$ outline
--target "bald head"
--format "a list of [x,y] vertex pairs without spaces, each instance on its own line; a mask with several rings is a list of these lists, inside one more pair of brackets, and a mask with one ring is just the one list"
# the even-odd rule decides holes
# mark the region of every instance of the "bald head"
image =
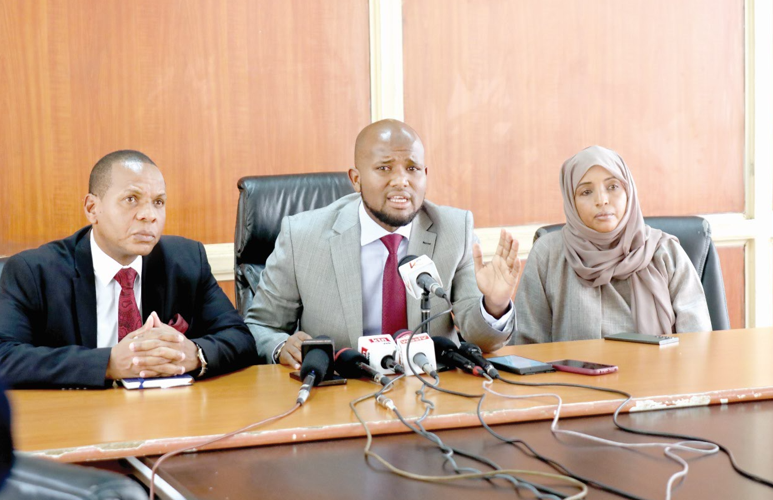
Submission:
[[410,223],[421,208],[425,197],[427,171],[424,161],[424,147],[416,131],[404,123],[397,120],[388,119],[379,121],[365,127],[357,137],[355,145],[355,168],[349,170],[349,176],[355,190],[360,193],[363,204],[368,214],[379,224],[390,232]]
[[355,143],[355,165],[358,169],[362,163],[370,160],[376,150],[393,149],[405,150],[412,148],[420,150],[423,165],[424,147],[416,131],[408,125],[398,120],[386,119],[367,125],[359,134]]
[[102,197],[111,185],[113,166],[119,164],[131,169],[141,168],[142,165],[151,165],[157,168],[155,163],[145,154],[134,150],[120,150],[108,154],[101,158],[93,167],[89,179],[89,193],[97,196]]

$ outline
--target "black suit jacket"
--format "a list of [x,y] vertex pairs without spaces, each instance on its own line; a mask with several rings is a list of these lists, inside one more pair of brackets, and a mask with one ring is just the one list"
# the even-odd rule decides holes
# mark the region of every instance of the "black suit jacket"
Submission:
[[[90,227],[85,227],[70,237],[19,253],[8,260],[0,277],[0,377],[13,387],[103,387],[111,348],[97,348],[97,316],[95,283],[89,234]],[[200,344],[208,362],[208,376],[235,370],[255,363],[257,359],[254,339],[227,297],[214,279],[202,244],[182,237],[163,236],[150,254],[143,258],[142,287],[142,309],[144,321],[154,310],[165,324],[178,312],[190,324],[185,336]]]

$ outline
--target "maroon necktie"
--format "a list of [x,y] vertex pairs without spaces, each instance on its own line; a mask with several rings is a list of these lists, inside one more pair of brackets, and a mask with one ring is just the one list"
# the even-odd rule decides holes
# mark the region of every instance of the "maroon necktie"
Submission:
[[398,330],[407,328],[406,297],[406,290],[398,271],[398,248],[403,236],[397,234],[391,234],[381,238],[389,253],[384,269],[382,289],[382,334],[392,335]]
[[142,325],[140,314],[136,301],[134,293],[134,285],[137,273],[133,268],[123,268],[116,274],[115,279],[121,286],[121,291],[119,296],[118,313],[118,340],[119,342],[128,334],[139,329]]

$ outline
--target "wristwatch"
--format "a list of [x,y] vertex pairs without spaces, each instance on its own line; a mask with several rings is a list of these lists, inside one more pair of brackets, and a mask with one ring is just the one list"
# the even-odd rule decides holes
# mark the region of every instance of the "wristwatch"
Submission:
[[200,362],[201,366],[200,372],[196,375],[196,379],[202,377],[207,371],[207,366],[208,364],[206,358],[202,349],[200,345],[193,341],[197,348],[197,355]]
[[286,341],[282,341],[275,349],[273,355],[273,360],[275,364],[279,364],[279,360],[283,349],[286,344]]

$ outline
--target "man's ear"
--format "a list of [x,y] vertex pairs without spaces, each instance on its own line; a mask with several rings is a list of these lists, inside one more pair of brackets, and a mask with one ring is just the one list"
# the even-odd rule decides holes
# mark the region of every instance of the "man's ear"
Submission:
[[97,223],[99,210],[101,201],[96,195],[89,193],[84,199],[84,211],[86,216],[88,220],[92,225]]
[[354,168],[348,170],[348,175],[349,179],[355,191],[359,193],[361,192],[360,179],[360,175],[358,170]]

